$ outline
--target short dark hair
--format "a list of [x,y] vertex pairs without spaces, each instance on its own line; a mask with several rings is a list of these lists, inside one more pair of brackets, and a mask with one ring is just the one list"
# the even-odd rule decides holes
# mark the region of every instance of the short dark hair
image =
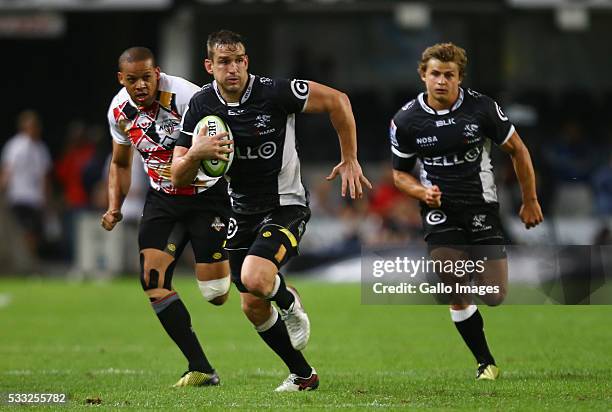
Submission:
[[422,57],[418,65],[418,73],[423,76],[426,71],[428,63],[430,59],[436,59],[446,63],[449,62],[453,62],[457,64],[459,71],[459,75],[462,80],[466,74],[466,69],[468,61],[466,51],[462,48],[450,42],[448,43],[439,43],[427,48],[422,54]]
[[228,30],[223,29],[215,32],[211,33],[208,37],[206,45],[207,49],[207,55],[208,59],[212,59],[213,57],[214,48],[220,46],[237,46],[241,44],[246,48],[245,43],[243,37],[239,34],[235,32]]
[[156,66],[155,59],[153,52],[149,48],[138,46],[127,48],[121,55],[118,60],[118,67],[121,72],[121,66],[126,63],[130,63],[134,62],[151,60],[153,65]]

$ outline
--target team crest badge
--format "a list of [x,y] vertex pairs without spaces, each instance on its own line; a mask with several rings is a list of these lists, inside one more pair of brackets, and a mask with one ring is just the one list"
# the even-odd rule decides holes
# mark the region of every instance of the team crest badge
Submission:
[[174,119],[167,119],[162,122],[160,127],[165,133],[169,135],[173,134],[176,129],[176,128],[180,123],[178,120]]
[[483,214],[473,215],[473,219],[472,223],[475,228],[480,228],[484,227],[485,219],[486,219],[486,215]]
[[216,216],[214,220],[211,225],[211,229],[212,228],[218,232],[222,231],[226,227],[224,223],[221,221],[220,217]]

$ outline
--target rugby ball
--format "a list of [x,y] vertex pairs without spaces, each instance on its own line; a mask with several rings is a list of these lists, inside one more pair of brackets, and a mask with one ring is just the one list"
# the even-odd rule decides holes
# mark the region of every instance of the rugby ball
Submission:
[[[224,138],[227,140],[232,140],[233,138],[231,131],[224,121],[220,117],[213,115],[209,115],[200,120],[194,129],[194,137],[198,135],[201,128],[205,126],[208,126],[207,136],[210,137],[222,132],[228,132],[228,136]],[[201,161],[201,168],[206,175],[212,177],[219,177],[224,175],[229,169],[232,163],[234,155],[234,151],[227,155],[229,161],[225,161],[218,159]],[[228,144],[229,147],[233,149],[233,144]]]

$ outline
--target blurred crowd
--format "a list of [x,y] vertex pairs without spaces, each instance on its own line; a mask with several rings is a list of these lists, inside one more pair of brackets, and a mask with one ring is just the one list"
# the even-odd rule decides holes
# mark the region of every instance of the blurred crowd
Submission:
[[[22,248],[32,257],[70,262],[75,254],[75,224],[82,213],[98,214],[106,208],[106,178],[112,144],[104,126],[76,120],[67,126],[61,145],[52,155],[47,142],[53,141],[46,136],[39,114],[33,111],[23,111],[16,120],[17,133],[2,143],[0,170],[0,219],[5,233],[14,233],[12,246]],[[572,108],[567,116],[548,117],[535,103],[506,104],[506,111],[530,149],[536,167],[539,195],[546,216],[585,216],[604,221],[612,215],[612,137],[606,128],[596,129],[588,118],[589,112]],[[320,259],[357,254],[362,246],[390,245],[422,242],[419,203],[405,196],[394,187],[389,158],[386,126],[371,123],[372,115],[389,118],[394,114],[391,109],[372,105],[371,99],[358,95],[353,101],[359,132],[360,158],[368,171],[376,164],[373,190],[368,193],[365,201],[343,200],[335,187],[319,178],[309,183],[314,219],[332,222],[341,229],[340,241],[334,243],[334,247],[317,252]],[[302,146],[303,167],[336,161],[335,137],[328,120],[315,117],[304,120],[300,140],[315,143]],[[506,215],[515,214],[520,205],[520,195],[510,158],[497,150],[493,156],[498,187],[505,195],[510,210],[501,210]],[[147,185],[140,158],[135,156],[130,197],[123,210],[126,221],[134,226],[138,220]],[[593,243],[610,243],[610,232],[604,222]]]
[[[19,114],[16,124],[17,133],[1,146],[0,179],[0,219],[3,223],[3,232],[13,243],[12,253],[23,253],[31,269],[37,270],[39,260],[71,262],[75,257],[77,224],[80,215],[87,213],[100,214],[107,206],[106,182],[111,150],[111,142],[104,127],[98,124],[90,125],[77,120],[68,125],[62,146],[53,156],[45,138],[43,125],[38,112],[27,110]],[[127,224],[136,223],[140,215],[146,188],[146,176],[139,157],[135,156],[132,185],[130,195],[125,204],[124,213]]]

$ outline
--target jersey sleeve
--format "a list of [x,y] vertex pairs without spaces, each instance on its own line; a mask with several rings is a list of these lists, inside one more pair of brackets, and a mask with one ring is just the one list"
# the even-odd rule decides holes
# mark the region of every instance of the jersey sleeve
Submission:
[[502,145],[511,137],[515,130],[513,125],[504,113],[498,103],[489,97],[483,96],[485,106],[485,113],[486,115],[483,124],[483,128],[486,135],[489,138],[498,145]]
[[177,93],[177,108],[180,115],[183,116],[186,112],[189,106],[190,99],[201,89],[198,86],[185,79],[180,79],[179,89]]
[[289,113],[297,113],[302,112],[305,107],[309,97],[310,89],[309,82],[304,80],[295,79],[291,80],[285,79],[276,79],[272,87],[275,99],[280,108]]
[[121,128],[119,123],[117,120],[118,116],[115,112],[119,110],[116,99],[113,99],[107,113],[107,118],[109,126],[109,131],[113,140],[119,144],[124,145],[131,145],[131,142],[124,132]]
[[389,132],[389,137],[391,145],[392,159],[392,163],[393,169],[409,173],[411,173],[415,165],[417,156],[416,152],[410,142],[410,138],[409,134],[405,129],[405,127],[398,127],[396,118],[391,120]]
[[185,111],[182,117],[180,127],[182,132],[176,142],[177,146],[187,147],[191,147],[192,143],[194,129],[199,121],[203,116],[201,115],[198,103],[194,95],[186,107]]

